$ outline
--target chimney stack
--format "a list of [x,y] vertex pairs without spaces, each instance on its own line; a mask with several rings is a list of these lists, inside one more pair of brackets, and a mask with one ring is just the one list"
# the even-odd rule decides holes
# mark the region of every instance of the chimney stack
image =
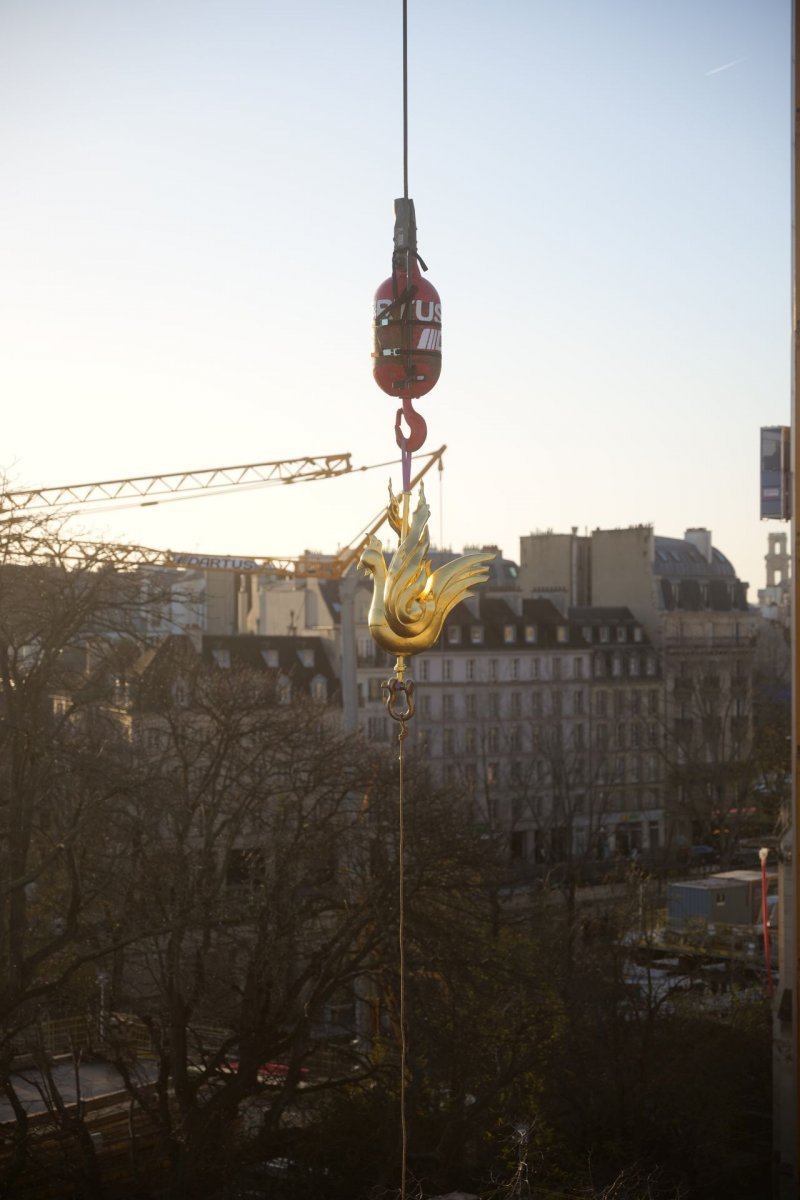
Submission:
[[703,527],[698,527],[685,530],[684,540],[691,543],[697,548],[708,563],[712,562],[712,538],[711,531]]

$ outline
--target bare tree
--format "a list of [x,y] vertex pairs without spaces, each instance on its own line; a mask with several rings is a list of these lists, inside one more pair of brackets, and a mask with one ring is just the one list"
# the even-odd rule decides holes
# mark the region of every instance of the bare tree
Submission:
[[[48,523],[11,515],[2,526],[0,560],[0,1084],[14,1106],[20,1131],[25,1124],[14,1100],[9,1068],[18,1049],[38,1046],[36,1027],[41,1017],[82,1010],[96,989],[95,966],[127,932],[108,923],[107,898],[116,870],[113,832],[123,783],[109,766],[108,745],[86,737],[72,716],[82,706],[99,662],[115,660],[133,641],[142,622],[140,578],[72,556],[73,546]],[[24,1162],[27,1141],[20,1136],[11,1174]],[[39,556],[46,538],[47,562],[28,561]]]

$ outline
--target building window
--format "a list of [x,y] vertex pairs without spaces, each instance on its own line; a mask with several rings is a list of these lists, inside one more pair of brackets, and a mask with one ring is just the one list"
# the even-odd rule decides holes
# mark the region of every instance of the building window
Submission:
[[496,681],[498,678],[498,660],[494,658],[489,660],[489,677],[490,681]]
[[453,712],[453,696],[449,693],[445,693],[442,698],[442,712],[443,718],[448,719],[452,718]]
[[476,716],[477,707],[476,696],[474,693],[468,693],[465,697],[465,708],[467,717],[472,718]]
[[524,626],[524,639],[527,644],[534,644],[538,641],[537,632],[537,626],[530,624]]
[[641,626],[635,626],[633,632],[633,640],[637,643],[641,643],[643,639],[643,632]]
[[584,661],[582,657],[579,657],[574,660],[574,674],[576,678],[584,678]]
[[148,728],[145,732],[145,745],[148,750],[153,751],[159,751],[166,742],[166,736],[161,730],[154,728]]
[[552,678],[557,679],[561,678],[561,662],[560,658],[556,657],[552,660]]
[[561,717],[562,713],[562,695],[560,691],[553,691],[551,694],[551,709],[553,717]]
[[541,716],[543,710],[542,693],[537,691],[531,692],[531,705],[532,713],[536,716]]
[[444,659],[442,665],[442,675],[443,681],[450,681],[452,677],[452,660],[448,659]]
[[461,628],[457,625],[449,625],[447,631],[447,640],[450,645],[459,645],[461,641]]
[[430,694],[423,694],[420,700],[420,708],[421,716],[425,718],[430,717],[431,711],[431,698]]
[[516,641],[516,626],[507,623],[504,627],[504,642],[507,644],[514,644]]
[[371,741],[380,742],[384,742],[388,740],[388,719],[385,717],[368,717],[368,736]]
[[584,692],[579,689],[574,692],[573,699],[573,715],[583,715],[584,711]]
[[610,630],[608,626],[600,626],[600,641],[603,643],[608,643],[610,640]]
[[483,625],[472,625],[470,629],[470,642],[475,645],[482,644],[484,639]]
[[499,729],[495,726],[489,727],[488,740],[488,746],[489,752],[496,753],[499,749]]
[[540,676],[540,663],[538,657],[533,657],[530,661],[530,673],[532,679],[538,679]]
[[522,747],[522,736],[520,726],[512,726],[509,735],[509,750],[516,753],[520,751]]
[[443,755],[452,755],[454,751],[454,734],[452,729],[445,729],[443,732]]
[[510,703],[511,715],[514,717],[519,717],[521,710],[521,698],[519,692],[515,692],[511,694]]
[[587,643],[591,644],[593,637],[593,632],[592,627],[588,626],[584,626],[582,629],[582,635],[584,639]]
[[640,672],[640,665],[639,656],[634,654],[629,657],[629,675],[633,677],[639,676]]
[[498,693],[494,692],[490,692],[488,698],[489,713],[491,717],[496,717],[500,715],[500,698]]
[[475,668],[476,664],[474,659],[468,659],[466,662],[466,677],[467,681],[474,681],[475,677]]
[[569,628],[565,625],[559,625],[557,628],[557,642],[561,644],[565,644],[569,642]]
[[625,626],[619,625],[616,630],[616,639],[618,643],[624,643],[627,639]]
[[648,676],[652,676],[656,674],[656,660],[654,655],[648,655],[646,661],[646,672]]
[[612,657],[612,675],[615,677],[622,677],[622,656],[615,653]]
[[606,716],[608,711],[608,693],[604,691],[597,691],[595,698],[595,708],[597,715]]
[[520,673],[520,660],[517,658],[512,658],[510,665],[510,669],[511,679],[518,680]]
[[468,726],[465,731],[465,752],[471,754],[476,752],[477,744],[477,739],[476,730],[473,726]]
[[419,661],[419,680],[426,683],[429,679],[429,662],[426,658]]

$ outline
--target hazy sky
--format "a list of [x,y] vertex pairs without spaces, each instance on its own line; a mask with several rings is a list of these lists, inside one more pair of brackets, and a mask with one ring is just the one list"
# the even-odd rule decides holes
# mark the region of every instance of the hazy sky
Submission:
[[[514,559],[525,532],[653,522],[658,533],[680,537],[687,525],[706,525],[753,589],[762,585],[768,525],[758,521],[758,428],[790,421],[790,0],[410,0],[410,191],[417,209],[420,248],[444,307],[444,363],[439,386],[418,405],[429,423],[428,449],[448,443],[443,487],[431,482],[432,536],[460,550],[466,542],[496,542]],[[0,394],[3,402],[0,462],[21,487],[348,451],[363,465],[395,458],[393,403],[371,379],[371,297],[390,270],[394,197],[402,193],[401,0],[0,0]],[[342,480],[89,517],[82,524],[107,537],[217,553],[288,554],[346,543],[382,506],[389,470]]]

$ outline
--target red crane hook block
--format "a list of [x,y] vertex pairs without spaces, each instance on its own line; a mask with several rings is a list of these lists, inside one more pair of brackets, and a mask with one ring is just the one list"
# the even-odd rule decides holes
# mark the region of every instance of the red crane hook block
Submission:
[[374,324],[373,375],[379,387],[393,397],[410,400],[421,397],[430,391],[438,381],[441,369],[441,302],[438,292],[428,280],[422,276],[414,259],[409,278],[404,270],[398,269],[378,287],[374,299]]

